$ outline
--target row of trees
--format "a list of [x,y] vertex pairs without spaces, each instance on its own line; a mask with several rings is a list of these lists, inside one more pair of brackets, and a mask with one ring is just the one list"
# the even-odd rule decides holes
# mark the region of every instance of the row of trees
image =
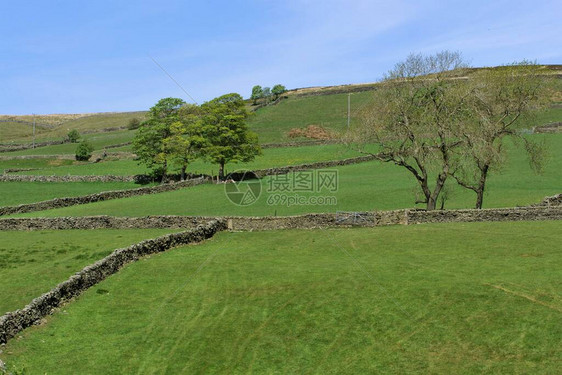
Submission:
[[264,104],[277,100],[279,97],[281,95],[287,91],[284,85],[278,84],[271,88],[267,87],[263,87],[259,85],[257,85],[252,88],[251,99],[256,106],[260,101]]
[[246,109],[243,98],[238,94],[232,93],[214,99],[199,106],[187,103],[180,98],[165,98],[160,100],[149,111],[148,119],[141,124],[133,142],[133,148],[138,157],[140,162],[148,167],[164,182],[171,171],[179,170],[184,180],[188,165],[199,157],[218,165],[220,180],[224,179],[225,164],[235,162],[249,162],[262,152],[256,134],[248,130],[246,120],[250,114]]
[[523,136],[522,128],[534,111],[547,103],[547,79],[541,76],[539,67],[526,61],[498,68],[480,70],[465,76],[461,74],[468,65],[459,53],[445,51],[432,56],[411,55],[389,72],[376,93],[373,103],[363,110],[361,125],[350,131],[348,141],[359,146],[375,143],[379,145],[379,151],[370,153],[382,161],[393,163],[404,168],[416,179],[422,198],[415,203],[425,203],[428,210],[434,210],[448,178],[476,194],[476,208],[482,208],[487,178],[492,171],[501,167],[505,159],[505,138],[512,138],[527,151],[531,165],[535,170],[540,170],[545,158],[545,146]]

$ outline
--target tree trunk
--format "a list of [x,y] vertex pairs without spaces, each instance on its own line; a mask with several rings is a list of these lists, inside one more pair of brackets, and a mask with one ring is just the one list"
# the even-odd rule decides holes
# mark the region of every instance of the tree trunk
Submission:
[[435,210],[436,206],[436,201],[433,197],[429,197],[427,203],[426,210],[431,211],[431,210]]
[[164,161],[163,165],[162,172],[161,184],[165,183],[167,178],[167,161]]
[[224,165],[225,165],[224,161],[221,161],[219,164],[219,181],[224,181]]
[[183,165],[181,169],[181,180],[184,181],[186,177],[186,171],[187,165]]
[[476,190],[477,197],[475,209],[482,209],[483,203],[483,199],[487,174],[489,170],[489,166],[487,163],[481,170],[481,174],[479,184],[477,189]]
[[435,187],[432,194],[428,197],[427,198],[427,206],[426,208],[428,211],[436,209],[438,198],[442,190],[447,178],[447,168],[444,168],[444,171],[438,176]]

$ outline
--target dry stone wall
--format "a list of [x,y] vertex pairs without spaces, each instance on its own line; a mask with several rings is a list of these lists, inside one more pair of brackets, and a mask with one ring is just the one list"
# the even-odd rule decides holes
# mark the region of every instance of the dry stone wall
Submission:
[[168,216],[125,217],[101,216],[71,217],[31,218],[12,218],[0,219],[0,230],[17,230],[21,231],[32,230],[60,230],[83,229],[87,230],[96,229],[135,229],[164,228],[183,229],[194,228],[199,225],[210,221],[216,218],[205,217],[185,216],[173,216]]
[[135,176],[126,176],[104,175],[92,175],[82,176],[76,175],[54,176],[32,175],[10,175],[4,174],[0,176],[0,182],[47,182],[51,183],[62,182],[135,182]]
[[236,231],[256,231],[286,229],[314,229],[334,227],[347,227],[354,226],[371,227],[391,225],[407,225],[429,223],[504,221],[562,220],[562,205],[557,206],[535,206],[516,208],[490,209],[478,210],[473,209],[461,210],[426,211],[422,210],[401,210],[345,213],[324,213],[289,216],[248,217],[240,216],[211,217],[193,216],[172,216],[121,217],[101,216],[77,217],[28,218],[12,218],[0,219],[0,230],[51,230],[74,229],[102,229],[193,228],[202,223],[214,220],[226,220],[228,229]]
[[[0,152],[10,152],[23,150],[30,149],[34,147],[32,143],[28,144],[0,144]],[[66,140],[58,140],[56,141],[51,141],[35,143],[35,148],[48,146],[57,145],[63,144],[69,142]]]
[[562,193],[553,196],[545,197],[542,202],[536,205],[537,206],[548,206],[546,207],[554,206],[558,206],[562,205]]
[[327,168],[346,165],[355,164],[376,160],[376,156],[372,155],[366,155],[357,157],[340,160],[335,160],[290,166],[256,170],[252,172],[259,178],[271,175],[285,174],[298,171],[302,171],[316,169]]
[[342,142],[338,140],[309,140],[305,141],[296,142],[274,143],[270,143],[262,144],[261,147],[262,149],[277,148],[296,147],[313,146],[324,145],[339,144]]
[[144,241],[126,248],[118,249],[106,257],[86,267],[48,292],[35,299],[22,309],[7,313],[0,317],[0,345],[5,343],[24,329],[38,322],[62,304],[79,295],[89,288],[115,273],[125,265],[135,261],[144,256],[165,251],[177,246],[200,242],[211,237],[217,232],[226,229],[225,220],[215,220],[189,231],[162,236],[154,239]]
[[488,209],[478,210],[474,209],[466,210],[442,210],[428,211],[416,210],[408,211],[407,216],[408,224],[429,223],[469,222],[498,221],[529,221],[552,220],[562,220],[562,206],[554,206],[550,207],[527,207],[499,209]]
[[194,186],[210,182],[204,178],[197,178],[189,180],[150,187],[143,187],[134,189],[110,191],[76,197],[57,198],[50,200],[34,203],[12,206],[0,207],[0,216],[52,209],[96,202],[142,195],[153,194],[171,191],[187,187]]
[[15,155],[17,156],[9,155],[0,155],[0,160],[6,160],[4,161],[15,160],[21,160],[44,159],[58,159],[75,160],[75,155],[71,154],[53,154],[51,155]]

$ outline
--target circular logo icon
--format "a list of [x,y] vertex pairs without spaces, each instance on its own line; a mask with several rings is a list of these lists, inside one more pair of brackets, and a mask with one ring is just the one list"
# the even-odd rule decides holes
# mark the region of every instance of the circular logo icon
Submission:
[[257,178],[253,172],[245,170],[238,170],[229,174],[224,182],[225,189],[225,193],[228,199],[233,203],[240,206],[249,206],[257,201],[261,193],[261,181]]

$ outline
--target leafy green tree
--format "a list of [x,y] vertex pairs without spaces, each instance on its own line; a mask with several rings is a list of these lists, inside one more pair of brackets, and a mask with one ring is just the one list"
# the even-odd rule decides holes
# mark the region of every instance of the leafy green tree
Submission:
[[271,90],[271,92],[274,96],[274,100],[277,100],[279,97],[281,95],[287,91],[284,85],[278,84],[276,86],[275,84]]
[[76,160],[81,161],[88,161],[91,157],[94,150],[94,148],[87,140],[83,140],[77,147],[75,152],[75,156]]
[[67,135],[67,138],[70,143],[77,143],[78,141],[81,137],[80,133],[75,129],[71,130],[70,130]]
[[128,123],[127,128],[130,130],[138,129],[140,127],[141,123],[141,122],[138,118],[134,117],[135,118],[131,118]]
[[164,140],[164,147],[167,151],[169,159],[172,164],[180,167],[181,175],[181,179],[184,180],[186,176],[186,170],[189,164],[201,155],[201,151],[207,143],[206,139],[203,136],[203,130],[202,111],[199,106],[189,104],[182,107],[179,112],[180,121],[172,123],[170,129],[170,136]]
[[163,141],[172,136],[171,125],[179,120],[179,114],[180,108],[187,104],[182,99],[176,98],[165,98],[160,100],[149,110],[148,119],[142,123],[133,141],[133,149],[137,156],[140,162],[152,170],[153,174],[161,177],[161,181],[164,182],[166,178],[168,170],[168,162],[171,151],[168,144]]
[[246,123],[249,113],[246,109],[243,99],[239,94],[232,93],[221,96],[205,103],[200,107],[203,112],[202,120],[203,124],[202,135],[206,140],[206,144],[203,150],[204,156],[212,162],[219,165],[219,179],[224,181],[224,171],[226,163],[247,162],[252,161],[256,156],[261,154],[261,149],[258,143],[258,139],[257,134],[249,130]]
[[272,95],[271,90],[269,87],[264,87],[262,91],[262,97],[264,101],[264,103],[267,103],[272,100],[271,99]]
[[262,98],[263,96],[263,90],[261,86],[259,85],[257,85],[252,88],[251,100],[252,98],[253,102],[253,105],[257,105],[258,100]]

